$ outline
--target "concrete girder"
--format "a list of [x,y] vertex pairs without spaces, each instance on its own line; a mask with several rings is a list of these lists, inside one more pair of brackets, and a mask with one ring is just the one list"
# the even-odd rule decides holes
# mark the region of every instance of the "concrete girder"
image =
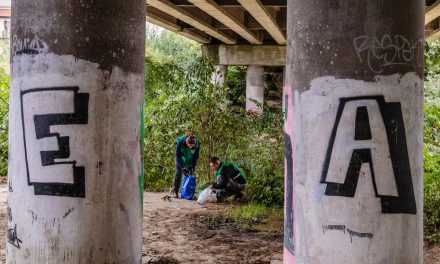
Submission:
[[[272,7],[276,8],[280,7],[284,7],[288,6],[286,0],[261,0],[262,4],[266,6],[267,7]],[[222,1],[217,1],[217,2],[220,6],[227,7],[238,7],[241,5],[236,1],[238,0],[220,0]],[[189,4],[188,0],[171,0],[175,5],[187,7],[185,6],[191,6],[191,4]]]
[[279,45],[286,45],[286,40],[284,35],[277,23],[275,19],[271,16],[267,9],[263,6],[260,0],[238,0],[239,3],[259,22],[274,39]]
[[192,29],[184,28],[177,24],[177,20],[169,15],[158,10],[153,7],[149,7],[146,14],[146,20],[151,23],[176,33],[193,40],[201,44],[206,44],[210,42],[210,37],[204,36],[191,30]]
[[436,2],[428,7],[427,8],[425,12],[425,25],[429,24],[429,23],[440,16],[440,0],[437,0]]
[[187,28],[186,28],[181,31],[175,33],[177,33],[188,38],[193,40],[197,42],[202,44],[206,44],[210,42],[210,38],[206,38],[194,32]]
[[233,16],[230,14],[222,7],[212,0],[187,0],[208,14],[216,19],[241,36],[252,44],[262,44],[261,39],[251,31],[244,25]]
[[156,8],[185,22],[186,23],[193,26],[198,29],[214,37],[227,44],[235,44],[236,42],[234,39],[213,27],[208,23],[200,19],[188,12],[182,8],[175,5],[168,0],[147,0],[147,4]]
[[433,30],[426,33],[425,40],[427,42],[431,42],[439,38],[440,36],[440,27],[439,29]]
[[286,46],[270,45],[202,45],[202,52],[203,56],[212,58],[220,64],[223,65],[238,65],[245,66],[249,65],[262,66],[284,66],[286,61]]
[[156,25],[176,33],[180,31],[181,31],[181,26],[178,25],[161,17],[154,14],[150,13],[147,12],[146,17],[146,21],[148,22]]

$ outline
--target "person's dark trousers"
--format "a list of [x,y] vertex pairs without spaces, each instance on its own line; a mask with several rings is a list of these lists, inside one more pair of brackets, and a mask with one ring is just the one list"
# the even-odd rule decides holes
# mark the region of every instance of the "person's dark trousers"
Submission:
[[227,185],[227,187],[223,189],[217,189],[217,198],[218,202],[223,202],[230,196],[234,196],[238,199],[241,199],[243,195],[242,191],[245,189],[245,184],[240,184],[236,182],[231,180]]
[[172,191],[178,194],[179,192],[182,176],[183,169],[179,166],[176,164],[175,168],[175,172],[173,184],[173,189]]

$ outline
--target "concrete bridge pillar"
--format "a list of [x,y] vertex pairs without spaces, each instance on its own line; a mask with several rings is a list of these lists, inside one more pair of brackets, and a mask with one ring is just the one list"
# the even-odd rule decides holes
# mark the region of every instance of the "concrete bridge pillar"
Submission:
[[228,69],[228,65],[216,65],[215,68],[215,70],[211,78],[211,82],[213,85],[217,85],[222,86],[225,82],[227,77]]
[[[250,65],[247,67],[246,78],[246,110],[262,114],[263,108],[262,106],[264,102],[264,66],[258,66]],[[260,107],[257,103],[262,105]]]
[[399,264],[422,263],[423,245],[423,191],[422,127],[423,109],[423,58],[424,2],[411,0],[345,1],[318,1],[298,0],[288,2],[288,37],[285,93],[287,97],[285,130],[286,134],[285,263],[378,263]]
[[10,113],[7,237],[7,264],[42,263],[141,263],[142,233],[142,191],[140,127],[141,108],[144,95],[145,1],[89,1],[17,0],[12,2],[11,80]]

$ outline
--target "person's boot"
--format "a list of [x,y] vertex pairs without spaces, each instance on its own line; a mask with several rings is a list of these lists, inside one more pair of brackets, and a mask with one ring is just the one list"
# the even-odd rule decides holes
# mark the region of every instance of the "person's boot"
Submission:
[[240,202],[242,199],[244,195],[242,192],[238,192],[240,193],[236,193],[234,196],[234,201],[236,202]]
[[178,192],[174,190],[176,189],[172,188],[170,191],[171,196],[175,198],[178,198]]

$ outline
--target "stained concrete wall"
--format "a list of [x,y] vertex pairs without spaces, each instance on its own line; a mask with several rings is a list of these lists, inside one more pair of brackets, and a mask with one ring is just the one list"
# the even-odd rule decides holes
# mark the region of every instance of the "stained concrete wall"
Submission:
[[286,174],[285,263],[422,263],[423,245],[423,191],[422,128],[423,104],[423,1],[373,1],[361,0],[353,2],[339,0],[314,2],[300,0],[288,2],[288,55],[286,73]]
[[248,65],[246,73],[246,110],[258,113],[263,113],[264,93],[264,67],[260,66]]
[[245,66],[249,65],[264,66],[284,66],[286,63],[286,46],[272,45],[202,45],[202,53],[204,57],[212,58],[216,63],[224,65],[238,65]]
[[217,85],[221,86],[225,83],[227,76],[228,70],[228,66],[226,65],[216,65],[215,68],[214,72],[211,77],[211,82],[213,85]]
[[7,263],[141,263],[142,230],[140,117],[144,87],[144,63],[145,1],[132,1],[128,2],[112,1],[85,2],[42,0],[16,0],[12,7],[11,76],[9,154]]

